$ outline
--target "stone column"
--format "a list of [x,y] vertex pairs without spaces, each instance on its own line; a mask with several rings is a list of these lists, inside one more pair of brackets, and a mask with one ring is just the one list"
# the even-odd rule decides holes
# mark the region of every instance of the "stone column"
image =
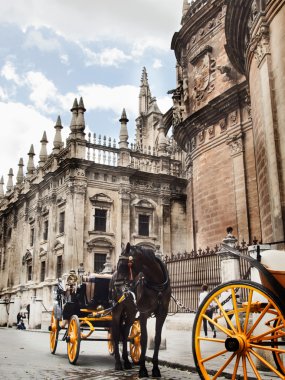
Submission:
[[6,326],[8,322],[8,317],[9,299],[0,299],[0,327]]
[[248,219],[246,185],[245,171],[244,158],[244,151],[243,136],[241,132],[236,134],[229,137],[227,142],[229,146],[233,164],[234,180],[234,186],[236,205],[237,226],[238,240],[241,241],[241,240],[248,241],[249,239],[248,223]]
[[33,296],[32,299],[30,306],[30,318],[29,327],[32,329],[39,329],[41,328],[42,318],[42,301],[41,299],[36,297],[37,296]]
[[[233,280],[239,280],[241,277],[239,258],[229,254],[227,256],[226,251],[227,253],[226,248],[223,248],[219,251],[222,253],[221,258],[221,281],[222,283]],[[233,229],[229,226],[227,229],[227,236],[223,239],[223,243],[224,243],[234,248],[237,241],[237,240],[232,234]]]

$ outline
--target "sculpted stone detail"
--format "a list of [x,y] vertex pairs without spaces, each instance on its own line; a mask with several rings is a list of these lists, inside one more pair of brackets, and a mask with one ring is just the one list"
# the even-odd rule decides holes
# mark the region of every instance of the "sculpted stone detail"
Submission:
[[253,38],[250,44],[249,50],[253,52],[254,56],[258,63],[259,66],[265,57],[265,56],[270,54],[270,50],[269,37],[268,27],[266,25],[262,25],[264,26],[261,26],[259,31]]
[[208,134],[210,139],[214,137],[215,135],[215,126],[213,125],[209,127],[208,130]]
[[191,140],[191,150],[194,150],[196,147],[196,139],[194,136]]
[[203,143],[205,140],[205,132],[206,131],[202,130],[198,133],[198,138],[200,143]]
[[221,133],[225,131],[226,131],[227,128],[226,119],[221,119],[219,122],[220,129]]
[[229,146],[231,155],[233,156],[242,153],[244,149],[243,144],[242,138],[242,134],[240,132],[240,134],[232,136],[228,138],[227,143]]
[[232,125],[236,124],[237,122],[237,118],[238,116],[237,111],[233,111],[235,112],[232,112],[229,116],[230,121]]
[[214,59],[209,55],[211,54],[207,53],[197,60],[194,67],[194,83],[192,97],[194,102],[193,106],[194,110],[200,105],[200,101],[207,99],[207,94],[213,91],[214,87],[213,81],[216,67],[216,63]]

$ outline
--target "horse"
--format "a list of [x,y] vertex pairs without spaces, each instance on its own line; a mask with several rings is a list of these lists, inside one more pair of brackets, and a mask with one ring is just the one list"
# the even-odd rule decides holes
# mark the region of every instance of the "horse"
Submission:
[[119,349],[119,342],[122,341],[123,347],[122,357],[124,365],[124,369],[131,369],[132,365],[128,358],[128,351],[127,346],[129,333],[130,329],[134,322],[137,311],[133,296],[129,289],[128,284],[126,280],[128,276],[127,272],[126,261],[120,265],[120,271],[115,271],[111,279],[109,289],[109,297],[110,301],[113,305],[111,326],[112,332],[112,339],[114,347],[115,366],[115,370],[123,370]]
[[[147,320],[150,316],[154,315],[156,319],[154,346],[154,352],[152,360],[153,367],[152,372],[152,377],[162,377],[158,365],[158,357],[161,340],[161,332],[168,312],[168,308],[171,296],[171,290],[169,277],[167,269],[161,259],[155,256],[154,250],[138,246],[132,246],[128,242],[126,247],[120,255],[117,268],[118,276],[123,276],[129,275],[129,282],[136,296],[136,302],[137,308],[140,314],[139,319],[141,327],[141,354],[139,362],[139,378],[148,377],[148,372],[145,365],[145,357],[147,346]],[[127,261],[128,271],[123,275],[123,268],[127,266],[122,264]]]

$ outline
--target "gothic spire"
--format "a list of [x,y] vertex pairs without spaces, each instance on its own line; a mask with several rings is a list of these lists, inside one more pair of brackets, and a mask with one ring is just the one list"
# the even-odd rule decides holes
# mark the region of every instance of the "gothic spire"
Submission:
[[17,185],[19,185],[23,182],[24,178],[23,165],[24,167],[23,158],[20,158],[19,161],[18,167],[18,171],[16,179],[17,181],[16,180]]
[[151,94],[149,85],[148,80],[147,72],[145,67],[143,67],[143,71],[142,73],[140,89],[139,100],[139,111],[140,115],[142,114],[146,114],[148,110],[149,105],[151,98]]
[[56,129],[55,136],[53,142],[53,153],[57,154],[59,151],[63,146],[62,138],[61,133],[62,125],[60,116],[58,116],[56,123],[55,127],[54,125],[55,131]]
[[43,136],[40,142],[41,142],[41,148],[39,156],[39,167],[42,167],[47,159],[48,157],[47,150],[46,146],[48,142],[46,134],[46,133],[44,130]]
[[13,189],[13,170],[14,169],[10,168],[8,176],[7,189],[7,191],[9,191]]
[[35,169],[34,160],[34,154],[35,156],[34,149],[33,144],[32,144],[29,151],[28,155],[29,157],[27,167],[27,172],[28,176],[30,176],[34,173]]
[[128,148],[128,137],[127,123],[128,121],[125,109],[124,107],[120,120],[121,126],[119,140],[119,148]]
[[71,132],[70,136],[71,135],[75,136],[74,135],[76,132],[77,123],[78,109],[78,105],[77,98],[75,98],[73,105],[70,111],[72,112],[72,117],[70,125]]
[[4,181],[3,176],[1,176],[0,185],[0,197],[4,197]]
[[78,112],[77,123],[76,128],[77,132],[81,133],[84,137],[85,124],[84,113],[86,110],[84,106],[83,100],[82,97],[80,97],[79,104],[77,108]]

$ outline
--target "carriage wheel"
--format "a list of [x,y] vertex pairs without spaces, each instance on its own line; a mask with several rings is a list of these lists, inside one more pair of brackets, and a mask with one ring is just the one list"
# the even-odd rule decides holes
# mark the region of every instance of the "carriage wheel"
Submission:
[[140,343],[141,337],[141,332],[140,323],[137,319],[132,325],[129,337],[130,343],[130,355],[134,364],[138,364],[140,359],[141,353],[141,341]]
[[[278,369],[281,372],[285,375],[285,353],[283,352],[274,351],[273,354],[274,359]],[[274,342],[272,346],[274,347],[278,346],[278,341],[284,344],[285,346],[285,330],[284,328],[278,332],[280,333],[278,334],[277,335],[274,331],[273,334],[272,334],[274,338],[273,340]],[[274,327],[278,327],[282,322],[282,318],[281,320],[278,316],[274,322]]]
[[[285,347],[278,343],[284,335],[285,322],[282,307],[278,299],[270,290],[259,284],[250,281],[242,280],[222,284],[209,293],[200,306],[194,321],[192,339],[192,347],[195,363],[201,379],[217,379],[224,372],[232,373],[232,380],[240,376],[246,379],[249,373],[257,379],[263,379],[260,371],[264,370],[284,380],[281,364],[285,351]],[[209,321],[214,325],[217,332],[216,338],[205,337],[203,330],[203,319]],[[214,314],[211,319],[206,315],[206,311],[209,306],[214,307]],[[232,300],[232,309],[228,310],[225,305],[228,300]],[[281,369],[276,367],[273,362],[273,358],[277,360]],[[229,292],[225,298],[225,291]],[[208,331],[210,330],[208,323]]]
[[52,311],[51,317],[51,321],[49,329],[50,333],[50,350],[52,354],[55,354],[57,346],[58,341],[59,329],[59,320],[55,318],[54,311]]
[[80,324],[79,319],[77,315],[73,315],[70,320],[68,326],[66,342],[67,342],[67,350],[69,361],[72,364],[76,364],[79,355],[81,338]]
[[108,351],[110,355],[114,355],[114,344],[112,338],[112,332],[111,328],[108,332],[107,338],[108,340],[107,344],[108,346]]

